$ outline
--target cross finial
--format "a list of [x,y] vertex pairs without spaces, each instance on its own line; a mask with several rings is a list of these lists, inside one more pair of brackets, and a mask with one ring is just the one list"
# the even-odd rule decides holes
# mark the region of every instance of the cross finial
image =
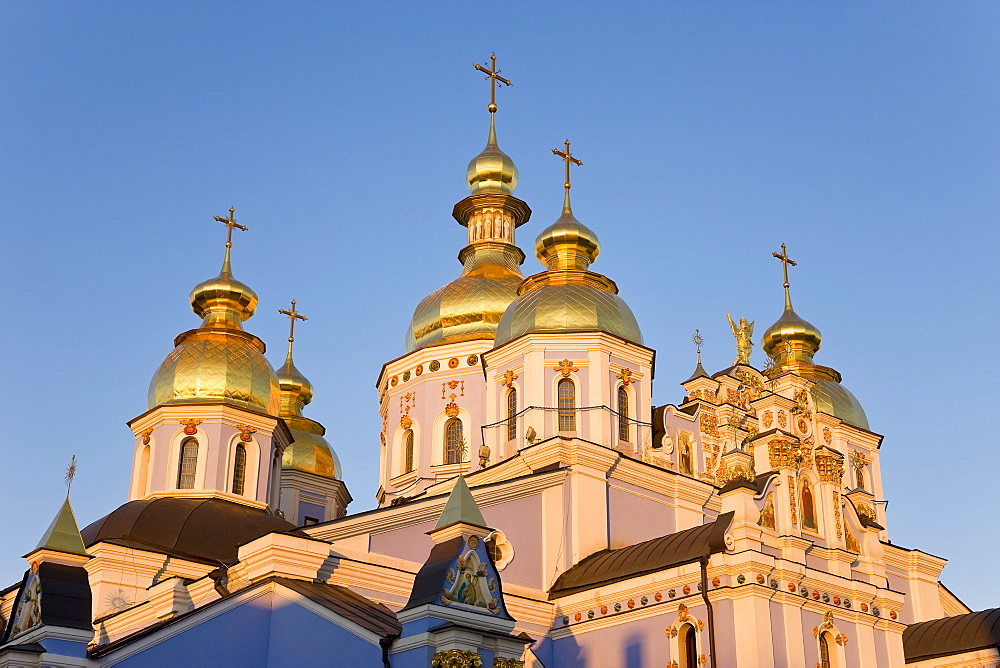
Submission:
[[495,101],[495,95],[498,84],[503,84],[510,87],[513,83],[504,77],[499,76],[501,71],[496,66],[496,57],[494,52],[490,57],[490,68],[488,69],[484,66],[477,63],[473,64],[475,69],[486,74],[485,78],[490,80],[490,89],[491,99],[488,108],[491,114],[496,112],[498,108]]
[[788,275],[788,265],[795,266],[798,264],[789,258],[787,254],[786,244],[782,243],[781,246],[782,251],[780,254],[776,252],[772,252],[772,256],[779,259],[783,265],[783,271],[784,281],[783,286],[785,290],[786,306],[790,308],[791,303],[790,298],[790,285]]
[[565,190],[564,211],[570,211],[569,192],[571,188],[571,164],[582,166],[582,161],[573,156],[570,150],[570,142],[567,138],[564,143],[565,147],[565,151],[561,151],[557,149],[552,149],[552,153],[562,158],[565,164],[565,181],[564,186]]
[[65,477],[65,481],[67,486],[67,498],[69,498],[70,491],[72,483],[76,473],[77,465],[76,467],[75,455],[73,455],[69,466],[66,471]]
[[220,216],[215,216],[214,220],[224,223],[228,227],[226,248],[232,248],[232,233],[234,228],[244,231],[248,229],[247,227],[237,223],[234,216],[235,210],[234,206],[229,208],[229,218],[224,218]]
[[701,348],[704,342],[704,338],[700,334],[700,330],[696,328],[694,335],[692,336],[692,340],[695,345],[699,363],[700,363]]
[[294,340],[294,329],[296,320],[306,321],[308,318],[300,314],[296,309],[297,302],[293,299],[291,302],[291,310],[278,309],[278,312],[289,317],[290,321],[290,331],[288,339],[289,347],[289,356],[291,355],[292,347]]

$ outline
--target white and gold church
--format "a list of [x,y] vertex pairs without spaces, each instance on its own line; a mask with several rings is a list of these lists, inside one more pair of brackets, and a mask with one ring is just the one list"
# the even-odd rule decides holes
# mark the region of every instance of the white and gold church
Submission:
[[[750,365],[755,323],[729,317],[737,350],[732,366],[710,373],[698,359],[675,404],[652,405],[655,351],[644,344],[641,327],[612,278],[592,270],[601,251],[597,232],[578,220],[571,203],[571,170],[582,163],[568,142],[552,152],[564,163],[564,204],[532,244],[542,270],[525,277],[517,233],[533,213],[515,194],[519,172],[496,138],[496,88],[506,83],[493,61],[482,67],[492,87],[487,145],[467,166],[469,195],[454,205],[452,216],[467,232],[459,277],[425,297],[413,312],[402,351],[390,351],[375,380],[381,423],[377,509],[351,515],[341,464],[320,422],[305,415],[315,388],[292,362],[298,304],[280,310],[290,322],[286,360],[276,371],[265,357],[265,343],[244,328],[258,307],[258,296],[234,272],[233,232],[243,229],[231,208],[221,272],[193,288],[189,302],[201,325],[180,334],[150,382],[146,411],[130,420],[134,451],[128,501],[80,529],[68,497],[35,548],[25,544],[25,578],[0,591],[0,666],[350,666],[380,668],[696,668],[1000,666],[1000,609],[972,612],[938,580],[946,560],[890,542],[880,467],[881,440],[837,370],[815,362],[823,337],[792,306],[788,249],[773,253],[783,268],[783,308],[775,285],[775,321],[757,341],[769,360],[764,369]],[[772,259],[761,258],[759,271],[778,271]]]

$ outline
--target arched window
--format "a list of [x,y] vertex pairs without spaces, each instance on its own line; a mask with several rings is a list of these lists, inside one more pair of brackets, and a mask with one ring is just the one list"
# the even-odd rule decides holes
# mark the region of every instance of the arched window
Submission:
[[558,427],[559,431],[575,431],[575,384],[570,378],[564,378],[559,381],[557,388],[558,396]]
[[618,439],[626,442],[630,440],[629,434],[630,430],[629,425],[629,402],[628,393],[624,386],[620,386],[617,393],[618,413]]
[[143,447],[140,457],[140,461],[139,465],[138,474],[137,497],[146,496],[147,490],[148,470],[150,457],[150,446],[147,445]]
[[817,525],[814,500],[808,480],[803,479],[802,484],[801,500],[802,512],[802,527],[817,531]]
[[680,629],[679,636],[680,661],[679,664],[680,668],[699,668],[696,639],[694,627],[690,624],[683,624]]
[[414,470],[414,435],[412,429],[407,429],[404,435],[404,453],[403,472],[406,473]]
[[232,494],[242,495],[244,492],[246,468],[246,447],[241,443],[236,446],[235,452],[232,487]]
[[178,489],[193,489],[195,485],[199,445],[197,440],[193,438],[188,438],[182,442],[181,446],[177,486]]
[[831,659],[831,654],[829,642],[830,637],[829,633],[824,632],[820,636],[819,640],[820,658],[820,664],[821,668],[832,668]]
[[445,464],[457,464],[462,462],[465,448],[463,430],[463,425],[460,419],[456,418],[451,418],[445,424]]
[[516,439],[517,435],[516,421],[517,407],[517,391],[512,387],[507,394],[507,441]]

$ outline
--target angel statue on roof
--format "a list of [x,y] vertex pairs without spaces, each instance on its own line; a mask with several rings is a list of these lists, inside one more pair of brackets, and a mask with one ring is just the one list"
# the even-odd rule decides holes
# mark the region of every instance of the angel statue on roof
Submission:
[[732,365],[750,365],[749,359],[751,354],[753,343],[751,339],[754,329],[754,321],[748,322],[743,316],[739,320],[739,326],[735,323],[727,311],[727,318],[732,330],[733,334],[737,341],[737,356]]

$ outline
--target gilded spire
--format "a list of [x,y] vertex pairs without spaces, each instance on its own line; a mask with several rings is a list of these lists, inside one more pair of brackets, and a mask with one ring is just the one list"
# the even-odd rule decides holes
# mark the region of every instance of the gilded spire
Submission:
[[247,227],[237,223],[234,216],[235,212],[235,208],[230,206],[228,219],[220,216],[214,216],[214,220],[224,223],[227,227],[227,237],[226,248],[223,265],[220,275],[227,276],[232,276],[231,263],[232,233],[234,228],[243,231],[247,231]]
[[279,313],[285,315],[289,318],[289,326],[288,349],[285,363],[277,372],[282,402],[280,414],[284,416],[301,416],[303,408],[312,400],[313,392],[313,386],[295,367],[293,361],[293,354],[294,332],[296,320],[304,321],[308,319],[296,310],[296,300],[291,300],[291,310],[279,309]]
[[242,330],[242,323],[253,315],[258,299],[256,293],[248,286],[233,278],[231,263],[232,234],[234,229],[246,231],[247,227],[236,222],[235,217],[235,207],[230,207],[228,217],[214,216],[214,220],[221,222],[227,226],[227,235],[226,248],[222,268],[218,276],[203,282],[194,288],[190,296],[191,305],[194,312],[203,319],[202,329],[219,329]]
[[582,161],[576,158],[571,154],[570,147],[570,142],[567,138],[564,143],[565,147],[565,151],[560,151],[557,149],[552,149],[552,153],[562,158],[565,164],[565,181],[564,186],[565,192],[564,197],[563,214],[567,214],[572,215],[570,198],[571,180],[571,163],[579,166],[583,165]]
[[762,348],[767,355],[774,360],[777,374],[792,370],[800,370],[800,367],[813,366],[813,356],[821,347],[822,335],[816,327],[799,317],[793,309],[790,294],[790,286],[787,267],[798,265],[788,256],[786,244],[781,244],[781,253],[773,252],[772,256],[780,260],[783,267],[783,284],[785,300],[784,310],[780,318],[763,333],[762,340]]
[[490,101],[488,108],[490,115],[490,124],[486,148],[470,162],[467,171],[468,186],[472,193],[498,193],[512,194],[517,185],[518,173],[513,161],[498,146],[495,124],[495,113],[498,108],[496,104],[496,91],[500,84],[511,86],[512,82],[500,75],[500,70],[496,66],[495,52],[490,58],[489,68],[477,63],[473,64],[475,69],[486,74],[486,79],[490,80]]
[[497,110],[496,99],[496,91],[500,83],[507,86],[512,86],[512,82],[503,77],[499,76],[501,71],[496,66],[496,56],[493,52],[490,57],[491,62],[489,69],[482,65],[474,62],[474,68],[479,71],[487,74],[486,79],[490,80],[490,102],[488,109],[491,114],[491,137],[495,144],[495,135],[493,131],[492,116]]
[[570,199],[571,180],[570,165],[582,166],[583,162],[571,154],[570,147],[570,140],[564,141],[565,151],[552,148],[552,153],[562,159],[565,163],[564,200],[561,216],[551,225],[540,233],[536,240],[536,253],[540,262],[551,270],[586,270],[600,252],[599,242],[596,234],[576,219],[572,211]]

